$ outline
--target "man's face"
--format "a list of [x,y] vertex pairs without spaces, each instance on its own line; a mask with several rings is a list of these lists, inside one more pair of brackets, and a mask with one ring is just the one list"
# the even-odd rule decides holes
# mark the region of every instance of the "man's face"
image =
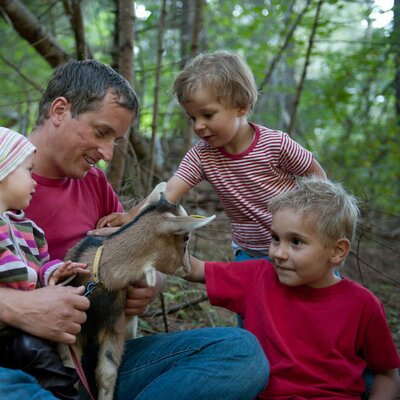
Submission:
[[115,95],[108,93],[96,111],[91,111],[81,114],[75,118],[72,116],[68,104],[67,109],[62,115],[60,124],[54,140],[57,142],[50,145],[54,154],[51,155],[54,173],[54,178],[62,178],[66,177],[75,178],[83,178],[94,165],[101,160],[108,162],[111,161],[115,144],[124,139],[133,121],[133,112],[117,104],[115,100]]

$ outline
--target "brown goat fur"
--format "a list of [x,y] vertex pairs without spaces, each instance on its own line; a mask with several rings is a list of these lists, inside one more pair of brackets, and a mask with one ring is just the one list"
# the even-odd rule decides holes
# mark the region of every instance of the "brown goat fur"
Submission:
[[168,274],[181,274],[190,270],[189,256],[187,246],[190,232],[210,222],[215,217],[199,218],[187,216],[181,206],[167,202],[162,193],[166,184],[159,184],[149,197],[136,218],[105,239],[86,237],[68,252],[65,259],[86,263],[92,272],[91,277],[78,274],[71,284],[75,286],[84,285],[93,280],[93,265],[98,248],[103,244],[103,250],[99,263],[99,277],[102,283],[98,283],[90,297],[91,305],[87,313],[87,320],[78,336],[75,351],[80,358],[84,347],[88,343],[99,343],[98,363],[96,370],[96,378],[99,400],[112,400],[118,371],[124,349],[127,320],[124,310],[127,291],[132,283],[145,278],[150,287],[155,284],[155,270]]

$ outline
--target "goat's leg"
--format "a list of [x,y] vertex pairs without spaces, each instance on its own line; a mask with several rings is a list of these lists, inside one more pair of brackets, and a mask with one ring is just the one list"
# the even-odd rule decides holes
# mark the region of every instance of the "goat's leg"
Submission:
[[118,371],[121,361],[124,348],[125,334],[125,318],[123,314],[120,319],[112,326],[105,328],[100,335],[100,345],[98,357],[98,362],[96,370],[96,379],[98,391],[98,400],[112,400],[116,383]]

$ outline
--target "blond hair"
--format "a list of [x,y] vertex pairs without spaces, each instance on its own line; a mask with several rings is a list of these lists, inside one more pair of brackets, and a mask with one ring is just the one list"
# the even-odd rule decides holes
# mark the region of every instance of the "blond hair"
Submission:
[[194,91],[200,88],[212,89],[217,95],[218,101],[227,105],[239,108],[248,108],[249,113],[252,111],[256,103],[258,94],[253,74],[250,68],[244,60],[236,53],[229,51],[215,51],[217,52],[199,54],[189,61],[182,71],[178,75],[175,80],[173,87],[173,91],[180,103],[189,101]]
[[293,191],[284,192],[271,199],[269,206],[270,212],[274,214],[283,209],[290,209],[304,214],[324,242],[333,241],[343,238],[347,238],[351,243],[354,237],[359,214],[359,210],[356,198],[347,193],[342,186],[338,183],[312,176],[308,177],[299,178],[297,182],[297,189]]

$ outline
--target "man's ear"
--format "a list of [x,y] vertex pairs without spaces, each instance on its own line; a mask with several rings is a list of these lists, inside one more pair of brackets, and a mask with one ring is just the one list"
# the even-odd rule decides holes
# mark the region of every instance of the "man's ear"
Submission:
[[52,103],[49,112],[49,116],[55,126],[60,126],[61,122],[66,114],[70,109],[70,104],[66,98],[64,97],[57,97]]
[[340,238],[334,243],[332,251],[331,261],[334,265],[338,265],[343,262],[349,253],[350,249],[350,241],[346,238]]

